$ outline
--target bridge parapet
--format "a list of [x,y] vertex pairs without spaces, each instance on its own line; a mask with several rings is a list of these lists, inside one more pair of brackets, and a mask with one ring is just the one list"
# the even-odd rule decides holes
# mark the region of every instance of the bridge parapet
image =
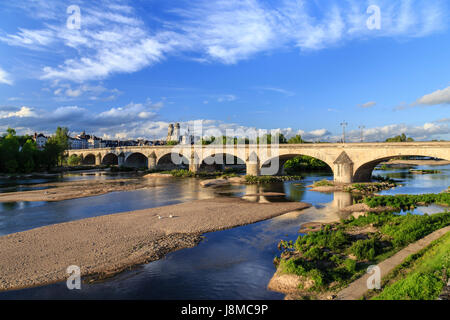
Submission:
[[288,159],[301,155],[311,156],[327,163],[333,171],[335,180],[339,182],[366,181],[370,179],[373,168],[381,162],[395,157],[406,156],[425,156],[443,159],[450,161],[450,142],[407,142],[403,143],[357,143],[335,144],[331,143],[303,144],[257,145],[210,145],[204,146],[196,145],[158,146],[127,147],[69,150],[68,155],[76,154],[85,159],[95,159],[95,164],[102,164],[106,156],[111,154],[117,158],[117,165],[127,165],[131,156],[135,154],[142,154],[141,160],[145,158],[145,166],[151,169],[156,168],[161,161],[173,154],[187,162],[191,171],[197,171],[202,163],[211,157],[218,161],[227,157],[233,160],[237,158],[247,165],[247,174],[257,175],[262,174],[276,174]]

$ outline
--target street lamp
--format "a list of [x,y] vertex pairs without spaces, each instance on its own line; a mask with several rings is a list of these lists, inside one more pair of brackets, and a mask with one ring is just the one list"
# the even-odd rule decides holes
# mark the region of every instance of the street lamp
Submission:
[[362,143],[364,139],[363,132],[364,128],[365,130],[365,126],[359,126],[359,128],[361,132],[361,143]]
[[343,137],[342,142],[345,143],[345,128],[348,124],[348,123],[344,121],[344,123],[343,121],[340,125],[342,126],[343,130]]

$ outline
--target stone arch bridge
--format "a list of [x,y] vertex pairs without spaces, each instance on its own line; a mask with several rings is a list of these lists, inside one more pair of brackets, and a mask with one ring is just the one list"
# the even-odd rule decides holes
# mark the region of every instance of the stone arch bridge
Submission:
[[150,169],[163,168],[172,165],[183,165],[196,173],[202,165],[245,165],[247,174],[252,175],[268,175],[281,174],[285,161],[300,155],[310,156],[323,161],[329,165],[333,172],[335,181],[345,183],[369,181],[373,170],[378,164],[389,159],[402,156],[422,156],[438,158],[450,161],[450,142],[402,142],[400,143],[357,143],[335,144],[329,143],[307,144],[253,145],[209,145],[205,146],[197,145],[157,146],[106,148],[92,149],[68,150],[68,155],[77,155],[81,157],[84,163],[97,165],[104,164],[114,164],[135,167],[145,167]]

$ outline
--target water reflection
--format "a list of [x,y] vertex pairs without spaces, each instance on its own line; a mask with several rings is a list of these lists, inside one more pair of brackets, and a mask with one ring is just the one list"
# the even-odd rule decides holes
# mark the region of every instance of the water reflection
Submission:
[[[0,213],[0,234],[6,234],[48,224],[123,211],[160,206],[198,199],[228,196],[244,197],[248,200],[257,202],[300,201],[311,203],[313,207],[300,211],[294,211],[269,220],[228,230],[206,234],[204,240],[196,247],[171,253],[161,260],[141,266],[100,283],[90,284],[83,284],[82,290],[69,291],[63,283],[37,288],[0,293],[0,299],[138,299],[282,299],[283,295],[265,289],[275,269],[271,261],[278,252],[276,247],[279,240],[291,240],[295,239],[302,224],[313,221],[322,222],[331,222],[347,217],[338,210],[352,204],[354,200],[350,194],[344,192],[322,193],[309,191],[306,186],[324,178],[332,179],[324,173],[315,174],[310,172],[302,181],[269,184],[265,185],[229,186],[216,189],[202,188],[196,179],[151,179],[147,181],[149,189],[126,192],[119,192],[90,198],[69,200],[55,203],[11,204],[3,204]],[[411,175],[407,169],[388,171],[376,171],[375,174],[402,180],[403,186],[382,192],[383,194],[440,192],[450,186],[450,165],[437,169],[443,172],[439,175]],[[441,212],[443,208],[436,206],[418,207],[413,213],[419,214]],[[284,193],[286,196],[268,196],[262,194],[269,193]]]

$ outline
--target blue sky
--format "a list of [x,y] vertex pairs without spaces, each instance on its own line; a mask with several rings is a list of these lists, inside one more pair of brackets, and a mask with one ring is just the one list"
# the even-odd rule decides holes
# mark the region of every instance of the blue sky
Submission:
[[[17,128],[20,133],[53,132],[58,125],[68,126],[72,132],[86,131],[103,137],[120,138],[154,138],[166,136],[168,122],[180,122],[184,129],[195,120],[204,120],[205,128],[234,129],[279,129],[288,136],[299,133],[311,140],[335,141],[340,138],[342,121],[346,120],[349,140],[359,140],[359,126],[365,126],[365,140],[378,141],[403,132],[419,140],[436,139],[449,139],[450,63],[449,1],[404,0],[352,1],[306,1],[208,0],[186,1],[138,0],[72,1],[30,0],[0,4],[0,128],[3,132],[8,126]],[[66,22],[74,13],[67,8],[74,4],[80,9],[79,30]],[[375,17],[368,7],[380,8],[379,28],[368,28],[367,20]]]

